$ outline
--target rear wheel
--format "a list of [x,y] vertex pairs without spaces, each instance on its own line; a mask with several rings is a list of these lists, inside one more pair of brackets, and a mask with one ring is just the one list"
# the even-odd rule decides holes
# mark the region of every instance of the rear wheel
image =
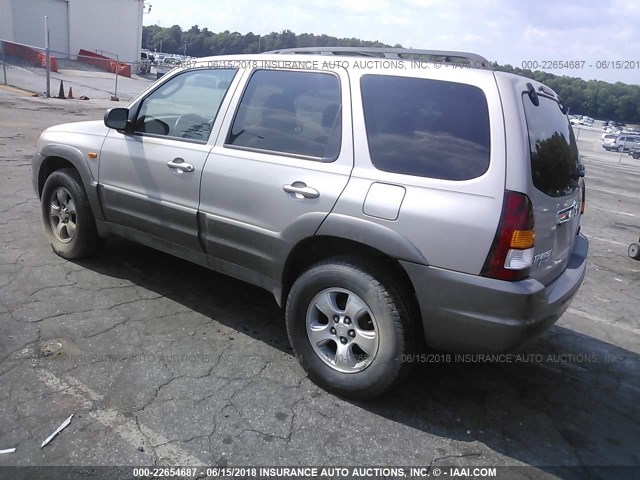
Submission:
[[629,246],[628,251],[628,253],[630,257],[636,260],[640,260],[640,243],[633,243]]
[[293,285],[288,297],[285,316],[289,339],[296,355],[312,381],[324,388],[341,396],[352,398],[370,398],[385,392],[408,372],[410,365],[406,356],[413,351],[416,338],[404,293],[397,288],[396,283],[387,278],[376,269],[364,267],[349,260],[332,259],[315,265],[300,276]]
[[95,224],[95,220],[91,210],[87,196],[77,171],[73,169],[62,169],[53,172],[47,179],[44,185],[41,198],[41,212],[45,234],[50,242],[53,250],[59,255],[68,259],[78,258],[92,254],[99,248],[100,243]]

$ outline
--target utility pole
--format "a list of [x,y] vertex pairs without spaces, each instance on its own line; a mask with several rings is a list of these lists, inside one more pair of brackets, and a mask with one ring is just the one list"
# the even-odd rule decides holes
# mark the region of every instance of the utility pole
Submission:
[[48,20],[48,16],[44,16],[45,30],[45,60],[46,66],[45,64],[46,70],[46,94],[47,98],[50,98],[50,46],[49,35]]
[[188,43],[186,40],[184,43],[184,55],[186,58],[186,54],[187,44]]

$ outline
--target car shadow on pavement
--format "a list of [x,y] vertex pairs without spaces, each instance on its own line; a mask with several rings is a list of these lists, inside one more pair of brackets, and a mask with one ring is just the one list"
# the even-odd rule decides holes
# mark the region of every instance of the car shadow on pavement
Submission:
[[[425,356],[409,378],[390,394],[372,404],[358,404],[372,412],[395,421],[429,433],[466,443],[465,454],[459,457],[447,457],[443,464],[462,466],[469,465],[494,466],[483,457],[485,449],[478,448],[478,442],[493,451],[565,479],[607,478],[632,478],[640,472],[640,455],[636,446],[640,435],[640,355],[568,329],[556,325],[532,343],[508,355],[450,355],[432,352]],[[630,467],[616,470],[606,468],[581,470],[585,467]]]
[[111,238],[106,241],[100,254],[96,257],[73,261],[84,267],[101,274],[126,280],[133,284],[158,294],[182,305],[195,312],[258,340],[285,353],[291,353],[281,312],[272,294],[263,289],[215,272],[195,264],[135,243],[116,238]]
[[[604,478],[632,478],[631,471],[582,471],[580,466],[640,466],[640,456],[637,447],[640,431],[640,355],[594,338],[555,325],[531,344],[508,355],[488,356],[425,352],[408,378],[389,394],[371,401],[350,403],[382,417],[424,432],[451,440],[459,444],[460,455],[446,455],[433,461],[439,466],[495,466],[496,454],[488,454],[487,449],[526,465],[532,465],[563,479]],[[190,309],[283,352],[290,353],[281,311],[269,292],[166,254],[121,239],[109,239],[101,256],[76,263],[100,274],[123,279],[168,298]]]

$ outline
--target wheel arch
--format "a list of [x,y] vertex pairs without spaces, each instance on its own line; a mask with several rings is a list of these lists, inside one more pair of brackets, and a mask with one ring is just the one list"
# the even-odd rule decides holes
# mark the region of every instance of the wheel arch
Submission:
[[45,149],[41,153],[43,159],[38,168],[37,185],[37,192],[39,197],[41,197],[44,185],[48,177],[54,172],[61,169],[70,168],[75,170],[78,174],[89,201],[92,212],[95,218],[100,219],[104,219],[97,192],[97,183],[94,179],[80,151],[70,147],[56,146],[59,148]]
[[282,287],[280,298],[276,298],[279,304],[284,307],[290,290],[296,279],[306,270],[313,265],[323,260],[334,257],[347,258],[351,259],[365,267],[372,264],[387,275],[397,281],[400,286],[399,291],[404,292],[411,311],[415,316],[415,325],[422,330],[422,323],[420,315],[420,308],[415,294],[416,290],[409,276],[398,260],[372,246],[346,238],[327,235],[314,235],[299,242],[292,250],[288,256],[283,269],[282,278]]

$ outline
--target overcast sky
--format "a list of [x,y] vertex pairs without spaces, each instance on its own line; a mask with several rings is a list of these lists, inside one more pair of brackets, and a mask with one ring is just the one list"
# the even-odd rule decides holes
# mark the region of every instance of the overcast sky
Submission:
[[[196,24],[217,33],[225,30],[263,35],[288,29],[298,34],[309,33],[380,41],[391,45],[399,43],[406,47],[474,52],[499,63],[522,67],[522,61],[567,60],[585,60],[585,69],[558,71],[548,70],[553,73],[627,83],[640,84],[640,2],[633,0],[594,1],[590,0],[537,0],[533,2],[522,2],[518,0],[328,0],[321,1],[271,0],[179,0],[146,0],[152,4],[151,12],[144,16],[144,25],[157,24],[166,28],[178,23],[185,30]],[[597,69],[597,61],[617,60],[633,62],[635,69]]]

